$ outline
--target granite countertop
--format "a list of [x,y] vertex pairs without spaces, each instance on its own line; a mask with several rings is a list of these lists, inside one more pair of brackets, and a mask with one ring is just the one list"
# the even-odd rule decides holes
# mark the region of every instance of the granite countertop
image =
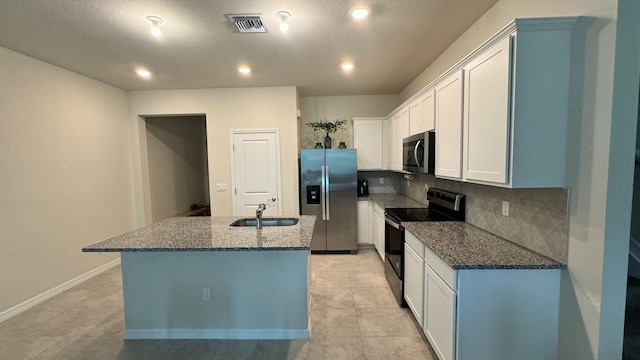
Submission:
[[500,237],[465,222],[402,222],[403,227],[412,233],[420,240],[435,254],[453,269],[563,269],[567,266]]
[[375,194],[370,194],[367,198],[380,206],[380,207],[385,208],[423,208],[428,206],[410,198],[406,196],[394,193],[377,193]]
[[243,217],[173,217],[145,227],[84,247],[82,252],[136,252],[169,251],[219,251],[276,250],[309,250],[315,222],[315,215],[298,215],[299,221],[297,225],[289,226],[264,226],[260,231],[253,227],[234,227],[228,226],[234,221]]

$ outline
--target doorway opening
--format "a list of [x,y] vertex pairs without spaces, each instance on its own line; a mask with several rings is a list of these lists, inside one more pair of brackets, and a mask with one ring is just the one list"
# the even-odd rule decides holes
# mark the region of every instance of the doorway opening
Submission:
[[152,223],[174,216],[203,216],[210,215],[209,207],[210,203],[206,124],[206,115],[170,115],[165,116],[148,116],[144,117],[146,125],[146,143],[148,164],[149,194],[149,200]]

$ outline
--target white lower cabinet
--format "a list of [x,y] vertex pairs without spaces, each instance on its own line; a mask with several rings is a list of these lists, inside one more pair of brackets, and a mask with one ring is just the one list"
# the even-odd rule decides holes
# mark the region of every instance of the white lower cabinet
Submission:
[[379,206],[374,203],[373,206],[373,219],[374,224],[373,228],[374,232],[373,241],[374,239],[374,245],[382,261],[384,261],[385,255],[385,229],[384,210]]
[[453,269],[427,247],[411,232],[405,231],[405,299],[440,360],[500,360],[523,359],[557,359],[560,269]]
[[[405,287],[404,298],[413,314],[419,324],[423,325],[423,284],[425,283],[423,277],[423,263],[424,265],[423,252],[424,246],[419,243],[419,247],[416,249],[406,240],[404,248],[404,285]],[[414,236],[409,233],[404,236],[404,237]]]
[[425,313],[423,327],[425,334],[431,343],[436,353],[440,359],[454,359],[454,334],[455,316],[456,294],[436,273],[429,265],[425,264],[423,268],[425,277],[424,288],[424,303]]
[[357,209],[358,217],[358,244],[371,244],[372,242],[369,233],[369,201],[358,201]]

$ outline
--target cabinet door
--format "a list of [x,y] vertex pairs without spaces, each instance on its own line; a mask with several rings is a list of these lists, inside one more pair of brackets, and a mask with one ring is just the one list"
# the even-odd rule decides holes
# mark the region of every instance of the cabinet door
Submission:
[[508,181],[509,148],[510,92],[510,77],[511,37],[506,37],[464,67],[464,141],[465,147],[463,159],[464,171],[464,178],[468,180],[475,180],[486,181],[504,184]]
[[436,129],[437,133],[436,140],[436,176],[461,179],[462,157],[462,82],[463,80],[461,70],[450,76],[441,82],[436,87]]
[[357,166],[358,170],[383,170],[383,122],[376,120],[354,120],[354,148],[358,149],[357,156]]
[[399,171],[403,169],[402,163],[403,163],[402,156],[403,158],[403,141],[405,137],[408,137],[409,133],[409,107],[405,107],[398,112],[393,118],[393,157],[393,169]]
[[417,99],[409,104],[409,135],[414,135],[422,132],[423,125],[422,96]]
[[422,127],[420,132],[430,131],[435,129],[435,89],[431,89],[424,93],[420,100],[421,104],[420,108],[422,112]]
[[358,213],[358,243],[365,244],[370,244],[369,235],[369,231],[368,233],[369,227],[368,221],[369,211],[369,201],[358,201],[357,209]]
[[383,169],[385,170],[392,169],[392,160],[393,156],[392,151],[393,148],[392,143],[392,119],[390,118],[383,122]]
[[374,212],[375,224],[375,233],[374,244],[377,251],[382,261],[384,261],[385,253],[385,238],[384,240],[385,232],[385,222],[383,218],[378,214]]
[[433,348],[441,360],[450,360],[454,359],[454,343],[456,295],[453,290],[445,284],[427,263],[424,267],[425,273],[425,284],[424,327],[425,333]]
[[413,248],[406,243],[405,242],[404,251],[404,297],[417,322],[422,326],[423,324],[423,287],[425,282],[423,278],[424,264],[423,260]]
[[399,122],[400,115],[401,114],[397,113],[392,116],[390,127],[391,125],[390,147],[391,145],[391,163],[390,170],[398,170],[398,166],[402,164],[398,162],[398,157],[401,156],[401,149],[398,144]]

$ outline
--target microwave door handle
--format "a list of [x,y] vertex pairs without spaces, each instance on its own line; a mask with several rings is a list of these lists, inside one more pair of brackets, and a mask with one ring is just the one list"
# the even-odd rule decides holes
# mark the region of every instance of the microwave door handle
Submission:
[[414,158],[416,165],[416,166],[421,167],[421,165],[418,158],[418,151],[420,144],[422,141],[423,140],[418,140],[415,145],[414,148]]

